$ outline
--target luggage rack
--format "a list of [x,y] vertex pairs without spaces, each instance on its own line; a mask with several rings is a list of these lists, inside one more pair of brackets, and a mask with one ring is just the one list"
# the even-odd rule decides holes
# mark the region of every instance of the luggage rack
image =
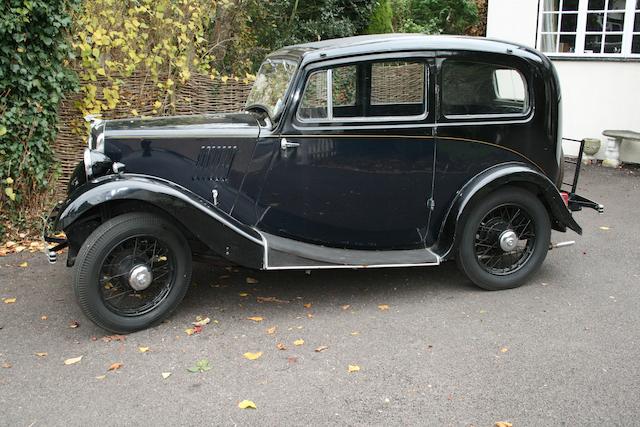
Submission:
[[565,164],[571,164],[575,165],[575,169],[573,178],[571,182],[562,181],[562,186],[570,186],[569,190],[563,190],[561,187],[561,192],[568,194],[567,201],[567,207],[572,211],[580,211],[583,207],[592,208],[600,213],[604,213],[604,206],[594,202],[581,196],[576,193],[580,173],[581,169],[584,151],[585,141],[584,139],[580,140],[569,138],[561,138],[563,140],[581,143],[580,146],[577,158],[573,159],[564,157]]

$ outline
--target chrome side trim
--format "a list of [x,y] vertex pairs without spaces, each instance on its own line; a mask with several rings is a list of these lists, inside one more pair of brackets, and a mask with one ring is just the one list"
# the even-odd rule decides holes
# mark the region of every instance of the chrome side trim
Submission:
[[260,129],[256,126],[255,128],[233,127],[226,127],[219,123],[215,127],[204,127],[200,128],[191,126],[183,128],[160,128],[140,129],[114,130],[104,131],[107,137],[120,139],[131,138],[144,139],[142,138],[155,139],[188,138],[210,138],[214,137],[237,138],[258,138]]
[[440,265],[440,260],[438,256],[438,261],[431,263],[402,264],[387,264],[365,265],[337,265],[315,266],[293,266],[271,267],[267,267],[266,270],[303,270],[326,269],[360,269],[383,268],[391,268],[414,267],[418,267],[435,266]]

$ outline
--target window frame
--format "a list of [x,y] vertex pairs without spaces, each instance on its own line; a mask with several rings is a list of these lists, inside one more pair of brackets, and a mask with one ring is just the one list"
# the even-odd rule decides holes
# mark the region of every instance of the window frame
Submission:
[[[633,36],[640,37],[640,32],[634,31],[634,25],[636,14],[640,14],[640,5],[636,6],[636,0],[626,0],[624,9],[608,10],[609,0],[605,0],[604,8],[605,20],[608,14],[624,12],[624,31],[607,31],[605,27],[600,31],[587,31],[587,14],[592,13],[601,13],[601,10],[588,10],[589,0],[578,0],[577,21],[575,35],[575,52],[543,52],[542,47],[542,37],[546,34],[553,34],[557,36],[555,49],[558,50],[561,35],[573,35],[574,31],[562,32],[560,17],[565,14],[576,14],[576,12],[562,10],[564,0],[559,0],[558,12],[549,12],[544,10],[545,1],[539,1],[536,36],[536,48],[548,56],[554,58],[573,58],[640,59],[640,52],[632,53]],[[607,36],[622,35],[621,52],[615,53],[604,52],[604,45]],[[598,34],[602,36],[601,47],[602,53],[585,52],[585,41],[588,36]],[[545,14],[554,14],[558,16],[558,25],[555,31],[543,31],[543,20]]]
[[[496,61],[491,58],[484,59],[480,57],[449,56],[451,57],[443,57],[438,68],[439,80],[438,84],[440,94],[439,98],[440,112],[440,116],[448,121],[454,121],[463,123],[467,121],[473,122],[478,120],[490,122],[495,121],[509,121],[518,122],[522,120],[528,120],[533,116],[534,106],[534,101],[533,90],[531,80],[524,71],[512,64],[507,64],[500,61]],[[458,62],[477,63],[487,65],[492,65],[516,71],[522,79],[524,85],[525,95],[525,110],[521,113],[470,114],[445,114],[444,108],[446,93],[444,85],[444,65],[448,62]]]
[[[294,115],[296,122],[302,125],[315,124],[321,124],[383,122],[400,122],[423,121],[430,115],[429,95],[430,75],[430,61],[434,57],[431,55],[413,55],[408,53],[403,56],[390,55],[366,57],[355,60],[351,57],[349,61],[339,62],[324,63],[316,67],[309,67],[304,74],[304,84],[302,85]],[[424,66],[423,97],[424,111],[418,115],[367,116],[337,117],[333,117],[333,91],[332,70],[336,68],[366,63],[391,62],[419,62]],[[316,73],[326,71],[327,85],[327,118],[303,118],[300,114],[300,110],[306,89],[311,76]]]

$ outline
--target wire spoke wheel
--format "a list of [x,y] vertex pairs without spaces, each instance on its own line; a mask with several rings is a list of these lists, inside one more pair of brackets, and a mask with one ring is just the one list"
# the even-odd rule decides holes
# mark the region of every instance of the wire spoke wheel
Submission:
[[113,246],[102,262],[99,272],[99,280],[100,295],[105,306],[114,313],[121,316],[140,316],[159,306],[166,298],[175,282],[176,260],[168,245],[156,237],[144,235],[139,235],[126,238]]
[[536,241],[535,222],[533,218],[524,207],[518,204],[509,203],[497,206],[490,210],[481,220],[477,228],[474,247],[475,255],[480,266],[488,273],[499,276],[513,274],[525,265],[533,253]]

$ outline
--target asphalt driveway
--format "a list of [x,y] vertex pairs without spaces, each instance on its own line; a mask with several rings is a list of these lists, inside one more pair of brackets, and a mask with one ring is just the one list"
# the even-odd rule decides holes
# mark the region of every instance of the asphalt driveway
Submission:
[[[498,421],[512,422],[514,426],[636,425],[640,415],[640,180],[634,171],[586,167],[582,175],[581,193],[606,205],[604,216],[589,210],[576,214],[585,236],[554,234],[555,241],[577,239],[577,245],[550,252],[541,270],[526,286],[511,291],[487,292],[473,286],[449,263],[440,267],[357,271],[277,272],[228,271],[197,265],[193,287],[176,313],[159,327],[122,337],[110,337],[80,314],[70,286],[71,273],[62,262],[50,267],[42,255],[20,254],[0,258],[0,298],[15,298],[15,304],[0,303],[0,425],[404,425],[492,426]],[[198,334],[186,335],[198,315],[212,319]],[[186,369],[207,358],[210,370],[193,374]],[[258,409],[239,409],[239,401],[252,400]],[[243,357],[245,352],[263,353],[256,361]],[[63,361],[81,356],[81,361],[66,366]],[[361,368],[349,373],[349,365]],[[115,363],[123,366],[107,371]]]

